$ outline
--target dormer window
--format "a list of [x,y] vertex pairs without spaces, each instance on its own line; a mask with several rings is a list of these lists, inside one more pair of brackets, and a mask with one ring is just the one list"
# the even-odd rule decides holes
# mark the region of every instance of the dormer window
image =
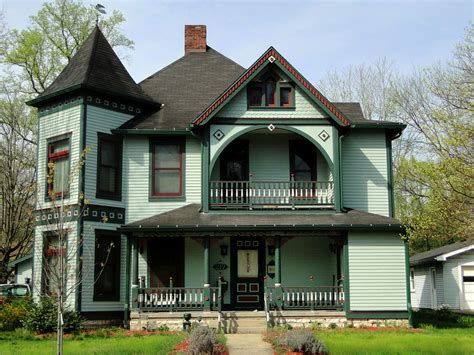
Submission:
[[294,88],[290,83],[277,80],[272,76],[269,76],[261,81],[250,84],[247,89],[248,108],[276,108],[278,107],[294,108]]

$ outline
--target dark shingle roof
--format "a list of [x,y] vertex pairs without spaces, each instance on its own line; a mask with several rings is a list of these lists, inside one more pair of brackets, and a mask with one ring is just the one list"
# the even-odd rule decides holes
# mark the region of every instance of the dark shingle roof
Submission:
[[94,29],[77,52],[63,70],[48,88],[36,98],[30,102],[33,105],[45,100],[57,93],[77,88],[86,88],[121,97],[148,103],[153,103],[153,101],[132,78],[104,36],[98,26]]
[[362,121],[367,122],[367,120],[364,116],[361,106],[358,102],[333,102],[333,105],[339,110],[348,118],[352,121],[350,122]]
[[208,46],[206,52],[189,53],[141,82],[140,85],[147,94],[155,100],[165,105],[161,110],[145,118],[132,119],[120,128],[125,129],[135,128],[142,129],[171,129],[176,128],[180,129],[187,128],[192,121],[220,94],[240,75],[244,72],[244,68]]
[[128,224],[124,228],[157,228],[164,229],[168,228],[172,229],[189,227],[198,229],[211,227],[220,228],[236,228],[245,226],[259,228],[276,226],[280,228],[301,228],[306,227],[338,229],[339,228],[356,228],[360,227],[377,228],[401,228],[400,222],[393,218],[378,215],[355,210],[351,210],[345,213],[314,213],[309,212],[305,213],[301,212],[300,213],[277,211],[271,214],[254,212],[247,214],[232,212],[229,211],[224,214],[214,213],[200,213],[200,205],[196,204],[190,204],[183,207]]
[[474,244],[474,237],[465,241],[457,242],[437,248],[424,252],[413,255],[410,259],[410,265],[418,265],[427,263],[434,262],[436,258],[444,254],[452,252],[466,247]]

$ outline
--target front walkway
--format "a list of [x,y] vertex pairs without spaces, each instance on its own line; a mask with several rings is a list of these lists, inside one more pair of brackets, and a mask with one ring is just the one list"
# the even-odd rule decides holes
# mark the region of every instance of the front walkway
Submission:
[[234,355],[243,354],[243,355],[252,354],[273,355],[273,350],[270,344],[264,341],[261,334],[226,334],[225,336],[227,340],[227,345],[230,355]]

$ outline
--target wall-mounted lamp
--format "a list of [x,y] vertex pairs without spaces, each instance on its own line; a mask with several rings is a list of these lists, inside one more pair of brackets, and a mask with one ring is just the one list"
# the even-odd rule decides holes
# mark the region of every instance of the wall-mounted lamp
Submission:
[[273,245],[268,245],[268,255],[270,256],[274,256],[275,254],[275,246]]
[[221,256],[226,256],[228,253],[228,245],[222,244],[224,245],[220,245],[220,248]]

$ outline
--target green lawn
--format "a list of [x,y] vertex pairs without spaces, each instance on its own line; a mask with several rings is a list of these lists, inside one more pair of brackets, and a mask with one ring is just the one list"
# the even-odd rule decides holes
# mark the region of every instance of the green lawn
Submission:
[[357,331],[350,329],[345,330],[323,331],[316,331],[317,337],[324,341],[331,354],[413,354],[474,354],[474,328],[468,328],[466,329],[429,329],[419,333],[403,331]]
[[[67,339],[64,343],[64,354],[166,354],[174,349],[175,345],[185,338],[182,334],[176,334],[159,335],[139,336],[141,337],[132,336],[128,337],[122,336],[103,338],[93,338]],[[17,355],[24,354],[54,354],[56,344],[54,340],[15,340],[13,337],[9,339],[0,340],[0,354],[13,354]]]

